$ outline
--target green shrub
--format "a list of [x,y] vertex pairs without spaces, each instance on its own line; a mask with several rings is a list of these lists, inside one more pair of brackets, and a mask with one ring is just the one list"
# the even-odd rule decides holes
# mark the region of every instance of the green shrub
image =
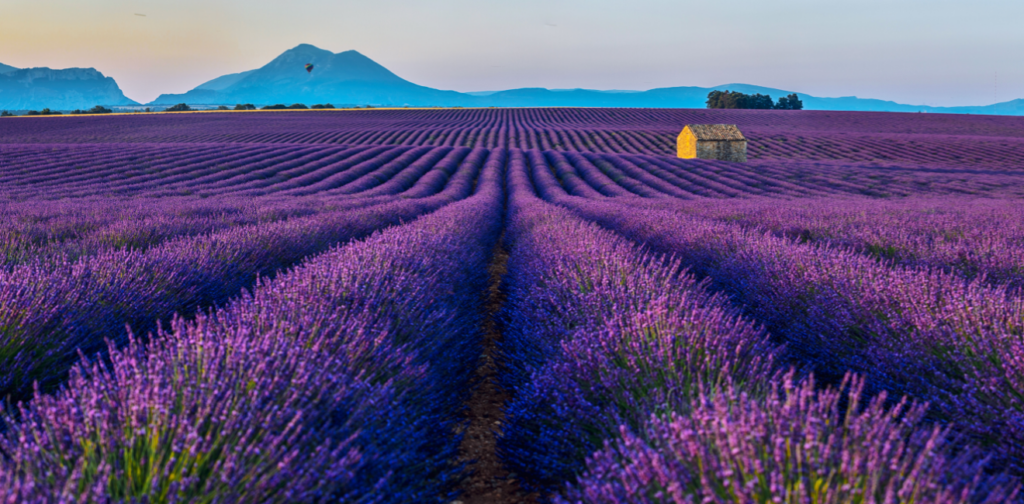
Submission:
[[766,109],[789,110],[802,110],[802,104],[797,95],[793,94],[779,99],[777,104],[773,104],[771,97],[767,95],[757,94],[748,95],[740,92],[722,91],[715,91],[709,92],[706,104],[708,109]]
[[802,110],[803,106],[802,101],[798,97],[796,93],[788,95],[787,97],[780,97],[777,105],[773,108],[781,110]]

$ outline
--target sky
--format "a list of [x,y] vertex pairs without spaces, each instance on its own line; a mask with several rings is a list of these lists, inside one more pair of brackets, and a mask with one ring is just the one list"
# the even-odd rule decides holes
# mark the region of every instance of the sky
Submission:
[[1024,97],[1024,0],[779,0],[768,2],[753,0],[365,0],[0,0],[0,63],[21,67],[92,67],[115,79],[128,97],[146,103],[162,93],[182,93],[216,76],[257,68],[302,42],[335,52],[355,49],[406,79],[425,86],[462,91],[484,91],[528,87],[644,90],[658,87],[697,86],[744,83],[791,90],[822,97],[855,96],[934,106],[983,105]]

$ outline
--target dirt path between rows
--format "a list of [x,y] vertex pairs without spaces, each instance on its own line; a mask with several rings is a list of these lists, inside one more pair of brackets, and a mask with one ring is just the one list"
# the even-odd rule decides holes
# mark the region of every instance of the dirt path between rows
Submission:
[[497,344],[501,337],[496,319],[504,301],[504,295],[499,288],[501,279],[507,269],[508,252],[503,248],[503,242],[500,238],[493,252],[492,261],[489,267],[490,281],[487,295],[484,343],[484,350],[477,373],[480,382],[468,404],[469,426],[460,447],[460,459],[467,462],[467,469],[472,475],[465,481],[462,495],[457,502],[464,504],[491,504],[536,503],[535,496],[526,494],[503,466],[496,452],[496,436],[504,420],[504,406],[506,395],[495,379],[496,370]]

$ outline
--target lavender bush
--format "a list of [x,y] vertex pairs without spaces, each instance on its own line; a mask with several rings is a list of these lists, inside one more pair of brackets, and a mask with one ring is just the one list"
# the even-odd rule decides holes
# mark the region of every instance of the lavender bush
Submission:
[[639,424],[650,410],[671,410],[688,396],[694,383],[704,380],[715,384],[728,377],[746,381],[762,381],[772,374],[773,349],[767,343],[765,335],[736,317],[717,297],[710,296],[675,264],[666,264],[624,240],[573,218],[569,213],[533,197],[522,154],[514,151],[509,171],[511,192],[509,237],[513,244],[509,267],[509,293],[502,349],[508,364],[501,381],[516,394],[508,409],[509,420],[498,443],[505,462],[533,488],[545,491],[570,478],[603,439],[612,436],[619,422]]
[[465,194],[469,187],[450,186],[449,195],[388,203],[355,210],[331,212],[283,222],[241,227],[215,234],[171,241],[146,251],[117,250],[54,266],[27,264],[0,273],[0,362],[4,363],[0,378],[0,392],[18,399],[28,396],[34,380],[41,380],[44,391],[61,380],[63,373],[81,350],[89,354],[102,348],[105,338],[122,343],[126,324],[143,334],[156,328],[157,321],[169,319],[174,313],[189,314],[199,308],[224,302],[261,276],[269,276],[311,254],[433,210],[450,201],[447,196]]
[[[559,195],[558,181],[539,157],[529,158],[513,150],[509,171],[511,251],[503,351],[509,364],[501,379],[513,395],[498,447],[504,460],[531,489],[546,494],[571,481],[564,498],[590,502],[679,501],[709,499],[720,502],[802,502],[808,498],[843,499],[857,494],[887,496],[894,503],[954,496],[968,503],[992,496],[992,503],[1016,494],[1016,485],[1004,476],[989,477],[983,472],[988,462],[976,448],[961,448],[946,430],[922,424],[926,406],[905,401],[888,408],[883,394],[863,410],[857,404],[864,381],[855,379],[844,417],[837,408],[840,392],[816,393],[812,379],[794,386],[792,373],[781,377],[776,363],[785,359],[782,350],[720,297],[708,293],[671,258],[654,255],[535,197],[534,191]],[[681,450],[661,426],[684,421],[721,428],[696,443],[708,452],[688,465],[670,459]],[[723,445],[722,437],[743,435],[756,425],[766,441],[751,440],[746,452]],[[778,462],[768,450],[779,447],[778,439],[795,439],[808,451]],[[833,428],[806,432],[806,442],[794,430],[804,422]],[[763,412],[728,423],[723,414],[748,410]],[[632,432],[646,433],[652,444],[645,449]],[[739,480],[727,476],[739,466],[749,473]],[[593,458],[584,472],[585,460],[605,442],[608,447]],[[712,462],[719,450],[734,458]],[[909,467],[919,471],[906,483]],[[563,190],[556,201],[570,200]],[[834,429],[848,421],[847,431]]]
[[[502,231],[510,248],[497,376],[508,397],[498,453],[521,486],[560,502],[1018,502],[1024,441],[1021,271],[1018,197],[1024,193],[1024,119],[1001,117],[819,112],[587,109],[551,109],[405,110],[130,115],[1,121],[0,146],[0,495],[10,502],[452,502],[465,475],[458,451],[479,364],[489,255]],[[688,123],[737,123],[749,140],[749,163],[675,159],[675,136]]]
[[775,200],[722,201],[716,204],[690,205],[665,204],[664,207],[721,220],[736,222],[748,228],[762,229],[806,243],[819,243],[853,250],[899,265],[940,269],[961,275],[968,279],[983,278],[987,284],[1018,290],[1024,283],[1024,230],[1020,202],[1013,200],[948,199],[918,198],[889,202],[854,199],[833,199],[798,200],[782,204]]
[[731,503],[810,502],[832,504],[856,502],[896,503],[923,502],[961,503],[974,502],[994,503],[1015,500],[1020,489],[983,476],[984,461],[974,451],[953,452],[948,429],[915,427],[923,419],[925,407],[902,402],[886,410],[884,394],[862,406],[863,380],[848,377],[836,388],[817,389],[812,379],[796,384],[791,373],[773,387],[764,399],[755,399],[734,388],[697,396],[685,415],[652,416],[638,434],[623,426],[618,440],[609,443],[587,460],[587,471],[555,501],[561,503],[681,503],[698,502]]
[[870,392],[888,391],[893,395],[908,395],[931,403],[931,414],[941,421],[950,422],[999,455],[999,464],[1016,469],[1024,442],[1024,407],[1014,391],[1021,387],[1020,338],[1024,309],[1021,298],[1008,297],[1004,291],[935,270],[891,267],[855,252],[798,244],[784,238],[744,230],[739,226],[662,210],[624,212],[619,205],[563,197],[560,202],[659,251],[677,254],[700,275],[710,277],[716,289],[729,293],[753,317],[764,324],[772,333],[788,342],[799,362],[809,362],[825,376],[840,377],[850,369],[865,375]]
[[5,457],[0,464],[0,489],[17,500],[27,502],[79,501],[236,502],[352,501],[357,502],[445,502],[462,468],[452,462],[459,437],[454,435],[479,349],[481,291],[485,288],[487,253],[500,232],[501,157],[487,161],[475,196],[408,224],[323,254],[272,281],[261,282],[251,294],[191,322],[176,321],[169,332],[160,331],[146,347],[134,341],[123,351],[111,349],[111,365],[84,362],[75,368],[69,386],[53,396],[39,396],[19,410],[0,442]]

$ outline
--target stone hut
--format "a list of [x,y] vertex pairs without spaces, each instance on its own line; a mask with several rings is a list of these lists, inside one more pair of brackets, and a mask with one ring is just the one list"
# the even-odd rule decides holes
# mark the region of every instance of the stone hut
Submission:
[[685,126],[677,139],[677,154],[679,158],[690,159],[696,158],[703,159],[714,159],[726,161],[741,162],[747,162],[747,140],[735,125],[717,124],[691,124]]

